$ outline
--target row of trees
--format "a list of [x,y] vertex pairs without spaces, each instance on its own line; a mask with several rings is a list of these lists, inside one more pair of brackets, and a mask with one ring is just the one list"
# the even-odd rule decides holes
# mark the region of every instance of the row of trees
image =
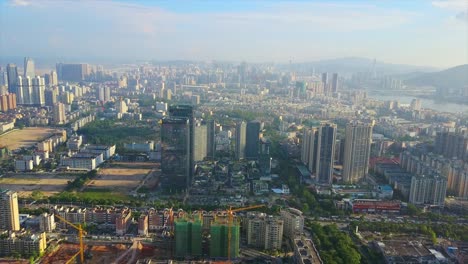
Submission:
[[349,224],[354,229],[357,225],[359,228],[359,230],[366,231],[388,233],[414,233],[426,235],[435,243],[438,236],[447,238],[455,240],[468,241],[468,225],[455,224],[451,223],[436,223],[428,224],[406,223],[378,222],[358,221],[354,221]]
[[320,253],[320,256],[324,263],[331,264],[359,264],[361,261],[361,256],[352,240],[350,236],[339,230],[335,224],[323,226],[315,222],[313,223],[309,223],[308,226],[312,233],[313,240]]

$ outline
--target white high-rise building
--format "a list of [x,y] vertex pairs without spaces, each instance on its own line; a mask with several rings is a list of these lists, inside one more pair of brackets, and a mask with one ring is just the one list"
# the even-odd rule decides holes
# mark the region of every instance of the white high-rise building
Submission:
[[54,123],[57,124],[64,124],[66,121],[65,111],[65,107],[63,103],[56,103],[54,106]]
[[20,229],[19,217],[18,198],[17,193],[13,191],[7,190],[0,190],[0,230],[19,231]]
[[37,105],[43,106],[45,103],[45,79],[39,76],[36,76],[36,77],[32,79],[32,104]]
[[36,76],[35,73],[35,66],[34,61],[32,58],[26,57],[24,59],[24,77],[29,77],[33,78]]
[[426,176],[413,176],[411,181],[411,185],[409,198],[409,202],[415,204],[425,204],[439,206],[444,206],[445,199],[447,186],[447,182],[446,178],[438,175]]
[[364,179],[368,173],[369,164],[370,150],[372,139],[372,131],[373,125],[370,123],[365,123],[354,121],[346,125],[345,136],[345,141],[343,173],[343,182],[354,183]]
[[56,71],[51,71],[50,78],[50,86],[53,86],[58,85],[58,76]]
[[236,158],[240,160],[245,158],[246,140],[246,127],[247,127],[245,122],[240,122],[242,123],[238,123],[236,127]]

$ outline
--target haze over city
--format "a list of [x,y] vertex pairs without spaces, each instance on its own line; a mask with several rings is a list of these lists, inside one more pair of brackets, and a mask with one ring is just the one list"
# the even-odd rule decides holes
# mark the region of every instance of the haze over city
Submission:
[[271,263],[278,264],[468,264],[468,0],[323,0],[309,1],[121,0],[0,0],[0,263],[76,264],[245,264]]
[[429,66],[445,68],[467,63],[467,33],[468,27],[467,0],[365,1],[161,1],[47,1],[14,0],[0,2],[0,50],[2,56],[29,56],[39,58],[78,58],[82,60],[99,58],[105,59],[146,60],[203,60],[270,62],[299,62],[346,57],[364,57],[390,63]]

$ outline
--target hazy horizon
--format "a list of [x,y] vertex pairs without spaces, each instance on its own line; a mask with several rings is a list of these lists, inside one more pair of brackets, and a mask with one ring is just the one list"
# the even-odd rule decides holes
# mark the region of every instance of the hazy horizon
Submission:
[[49,1],[14,0],[0,2],[0,21],[2,28],[0,35],[0,52],[3,57],[62,58],[106,58],[118,61],[165,61],[178,60],[201,61],[242,61],[255,62],[296,63],[354,57],[376,59],[381,62],[432,67],[443,69],[468,63],[468,1],[461,0],[413,1],[296,1],[292,2],[276,1],[239,1],[231,3],[208,1]]

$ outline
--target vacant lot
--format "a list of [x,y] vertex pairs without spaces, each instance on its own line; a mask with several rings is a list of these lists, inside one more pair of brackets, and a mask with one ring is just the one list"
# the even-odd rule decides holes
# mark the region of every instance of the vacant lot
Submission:
[[12,131],[0,136],[0,147],[8,147],[8,149],[13,150],[18,149],[22,147],[29,147],[53,134],[57,129],[53,129],[44,127],[28,127]]
[[119,192],[126,193],[133,190],[142,183],[145,178],[158,164],[156,163],[135,163],[127,162],[129,163],[120,162],[118,163],[113,163],[109,165],[105,168],[101,168],[96,178],[90,181],[86,186],[94,190],[103,189],[109,189],[115,192]]
[[0,189],[7,189],[17,191],[20,197],[28,197],[34,190],[38,190],[42,191],[45,196],[50,196],[62,192],[65,188],[68,182],[69,181],[74,179],[74,176],[64,175],[42,174],[15,174],[0,178]]

